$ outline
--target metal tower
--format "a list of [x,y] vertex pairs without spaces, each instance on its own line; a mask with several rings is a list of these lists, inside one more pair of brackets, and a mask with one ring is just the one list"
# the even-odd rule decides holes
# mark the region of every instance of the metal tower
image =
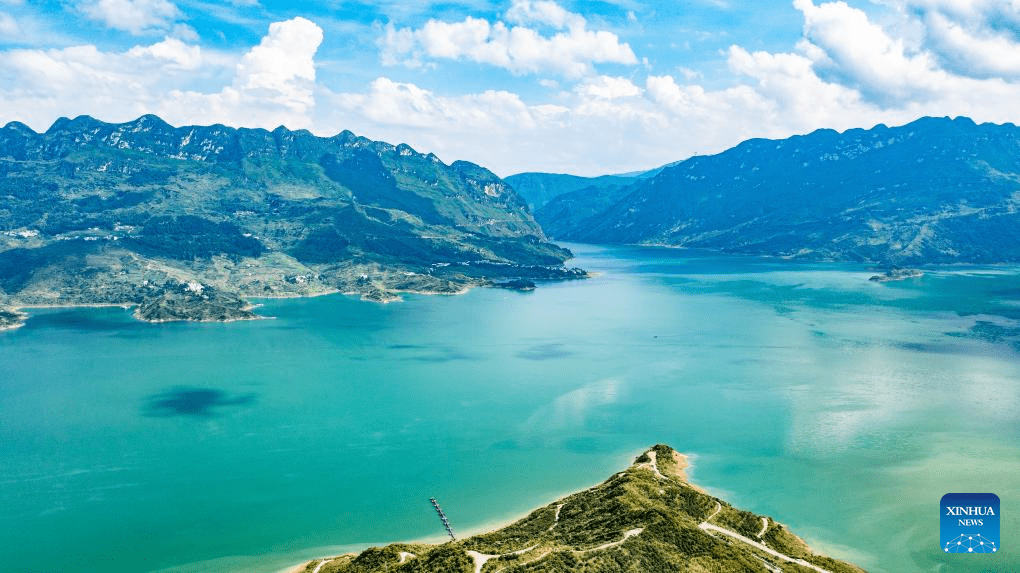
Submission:
[[443,511],[435,498],[430,498],[430,501],[438,514],[446,530],[453,541],[456,541],[456,538],[449,521],[447,517]]

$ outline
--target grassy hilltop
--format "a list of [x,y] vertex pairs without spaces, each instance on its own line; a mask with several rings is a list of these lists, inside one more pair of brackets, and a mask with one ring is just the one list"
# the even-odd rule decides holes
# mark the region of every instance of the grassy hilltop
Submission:
[[684,474],[685,458],[666,445],[657,445],[638,457],[634,464],[601,484],[559,500],[500,530],[438,545],[416,544],[395,544],[307,564],[305,573],[412,573],[635,572],[711,572],[862,573],[862,568],[812,552],[805,542],[771,518],[742,511],[688,483]]

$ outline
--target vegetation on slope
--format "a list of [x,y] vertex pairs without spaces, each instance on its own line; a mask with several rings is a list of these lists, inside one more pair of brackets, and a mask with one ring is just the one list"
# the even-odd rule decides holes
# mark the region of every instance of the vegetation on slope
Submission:
[[[753,572],[758,571],[860,573],[859,567],[811,552],[804,542],[774,520],[737,509],[687,482],[683,474],[684,458],[666,445],[658,445],[640,456],[631,467],[597,486],[566,497],[537,510],[513,524],[493,532],[439,545],[397,544],[307,564],[307,573],[452,572],[510,573],[539,572]],[[763,523],[768,525],[760,537]]]
[[[446,165],[433,155],[422,155],[409,147],[371,141],[346,132],[330,138],[317,137],[305,131],[241,129],[213,126],[172,127],[153,115],[123,124],[108,124],[86,116],[59,120],[41,135],[16,122],[0,128],[0,302],[13,307],[43,304],[114,303],[160,307],[155,319],[250,318],[243,297],[299,295],[338,291],[360,293],[375,300],[392,300],[399,291],[451,293],[497,280],[579,278],[584,272],[562,267],[571,253],[548,242],[522,199],[493,173],[465,161]],[[196,283],[217,297],[182,297],[150,286]],[[228,303],[215,309],[201,309],[213,299]]]
[[694,157],[664,169],[654,177],[638,181],[621,193],[569,193],[552,200],[535,214],[556,239],[601,243],[651,244],[711,249],[729,252],[820,259],[867,261],[896,266],[962,262],[987,263],[1020,261],[1020,128],[1013,125],[976,124],[967,118],[924,118],[900,127],[877,126],[869,130],[855,129],[840,133],[828,129],[780,140],[752,139],[717,155]]

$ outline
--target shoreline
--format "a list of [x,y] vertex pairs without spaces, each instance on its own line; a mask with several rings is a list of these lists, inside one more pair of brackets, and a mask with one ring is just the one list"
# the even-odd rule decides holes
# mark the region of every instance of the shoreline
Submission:
[[[0,326],[0,332],[17,329],[23,326],[31,317],[31,310],[98,308],[120,308],[126,311],[139,306],[139,303],[75,303],[15,304],[11,309],[21,315],[21,322],[8,326]],[[361,301],[385,304],[404,301],[400,296],[381,300],[376,300],[359,291],[341,291],[337,289],[326,292],[318,292],[306,294],[287,293],[276,295],[265,295],[246,297],[250,301],[265,300],[283,300],[321,297],[334,295],[345,296],[358,296]],[[150,324],[187,323],[227,323],[277,319],[272,316],[255,316],[248,318],[233,318],[225,320],[198,320],[184,319],[146,320],[131,314],[136,321]],[[413,294],[429,296],[460,296],[466,294],[475,288],[484,288],[486,285],[469,285],[455,292],[399,290],[389,291],[398,294]],[[264,304],[252,304],[244,309],[249,311],[261,308]]]
[[[552,499],[546,503],[535,506],[514,517],[496,518],[485,522],[473,528],[465,530],[462,535],[458,535],[458,540],[465,539],[494,532],[507,527],[527,517],[536,511],[549,506],[561,499],[593,489],[622,473],[632,466],[628,465],[625,469],[612,473],[608,477],[588,486],[553,495]],[[408,540],[389,541],[364,544],[364,549],[395,544],[441,544],[447,540],[447,535],[438,535],[430,537],[424,537]],[[685,482],[700,491],[705,491],[701,487],[687,481],[686,471],[694,465],[692,460],[697,458],[697,454],[686,454],[674,451],[683,465],[679,472]],[[334,558],[353,553],[346,553],[338,555],[324,556],[309,560],[303,562],[273,573],[301,573],[310,563],[324,559]],[[632,460],[649,449],[643,448],[635,454],[630,454],[627,459]]]

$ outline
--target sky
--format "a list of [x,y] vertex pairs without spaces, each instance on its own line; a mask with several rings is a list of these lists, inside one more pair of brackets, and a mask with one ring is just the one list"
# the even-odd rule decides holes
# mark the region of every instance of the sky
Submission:
[[309,2],[257,0],[0,0],[0,124],[18,120],[42,132],[58,118],[86,114],[108,122],[125,122],[153,112],[174,125],[224,124],[241,127],[306,129],[327,137],[343,130],[437,154],[443,161],[470,160],[505,176],[527,170],[592,175],[643,170],[696,155],[717,153],[751,137],[780,138],[824,128],[841,130],[903,124],[923,116],[968,116],[980,122],[1018,122],[1020,107],[1020,0],[440,0],[317,0]]

